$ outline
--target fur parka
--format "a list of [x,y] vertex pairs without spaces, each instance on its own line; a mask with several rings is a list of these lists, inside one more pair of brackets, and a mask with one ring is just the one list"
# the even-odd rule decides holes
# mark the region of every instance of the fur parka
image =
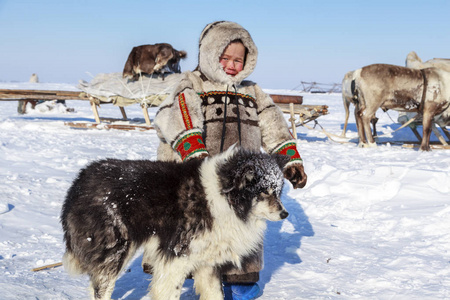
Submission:
[[[247,30],[233,22],[222,21],[208,24],[201,33],[199,43],[199,63],[195,71],[184,73],[184,77],[176,88],[161,105],[154,122],[159,137],[161,141],[158,150],[158,159],[168,161],[184,161],[192,158],[218,154],[221,150],[225,150],[234,144],[239,144],[246,149],[259,151],[262,147],[267,153],[277,153],[289,155],[291,159],[289,164],[302,164],[301,158],[296,148],[296,142],[289,130],[283,114],[273,101],[256,83],[244,80],[253,72],[256,66],[258,50]],[[246,48],[246,53],[244,69],[235,76],[227,75],[219,61],[220,57],[229,43],[236,40],[240,40]],[[244,270],[230,269],[227,274],[244,274],[254,272],[259,272],[262,268],[262,251],[245,263]]]
[[[258,150],[262,147],[267,153],[278,153],[290,155],[292,159],[291,163],[303,163],[296,149],[295,139],[291,135],[281,110],[274,103],[270,96],[264,93],[256,83],[244,80],[252,73],[256,65],[258,51],[248,31],[236,23],[223,21],[208,24],[201,34],[199,44],[199,64],[194,72],[184,72],[184,77],[176,88],[161,105],[154,122],[159,137],[161,141],[158,151],[158,159],[180,161],[207,154],[212,155],[219,154],[223,135],[223,150],[236,143],[250,150]],[[235,77],[227,75],[219,61],[219,58],[229,43],[237,39],[241,40],[247,50],[244,68]],[[239,131],[241,137],[239,142]]]

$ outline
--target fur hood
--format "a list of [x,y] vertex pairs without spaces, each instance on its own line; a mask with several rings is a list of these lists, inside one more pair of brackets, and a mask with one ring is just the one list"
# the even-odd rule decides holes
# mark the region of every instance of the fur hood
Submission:
[[[223,21],[208,24],[203,30],[200,36],[199,45],[199,61],[198,70],[206,76],[209,80],[229,85],[238,85],[253,72],[256,66],[258,50],[251,37],[248,31],[238,24],[233,22]],[[219,58],[230,42],[237,39],[240,39],[248,51],[245,61],[244,69],[235,76],[231,76],[227,75],[219,61]]]

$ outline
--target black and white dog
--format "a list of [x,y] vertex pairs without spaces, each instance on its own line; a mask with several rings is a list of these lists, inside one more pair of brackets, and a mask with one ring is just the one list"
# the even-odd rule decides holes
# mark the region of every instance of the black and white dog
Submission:
[[146,256],[152,258],[153,276],[151,287],[152,299],[179,299],[184,280],[189,274],[193,274],[195,288],[201,299],[223,299],[221,280],[221,268],[231,264],[240,267],[244,259],[259,249],[262,243],[267,220],[276,221],[286,218],[288,214],[280,200],[283,183],[282,169],[289,159],[285,156],[259,153],[233,148],[221,154],[202,160],[194,159],[185,163],[178,163],[143,160],[126,160],[108,159],[94,162],[81,171],[68,192],[62,210],[61,220],[66,244],[66,252],[63,259],[65,268],[71,273],[84,273],[90,275],[92,298],[97,299],[110,299],[116,279],[140,246],[145,246]]

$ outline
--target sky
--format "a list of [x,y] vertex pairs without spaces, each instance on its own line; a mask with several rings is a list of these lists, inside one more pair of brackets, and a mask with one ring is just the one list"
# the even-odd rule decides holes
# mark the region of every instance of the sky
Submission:
[[199,34],[207,23],[223,20],[238,22],[250,32],[259,50],[257,67],[249,79],[268,89],[298,89],[302,81],[328,84],[340,83],[346,72],[374,63],[404,65],[407,54],[414,50],[423,61],[437,57],[450,59],[450,1],[445,0],[375,1],[324,0],[250,1],[224,0],[220,1],[204,0],[178,1],[174,0],[154,1],[79,0],[73,1],[49,0],[0,0],[0,82],[27,82],[32,73],[37,73],[41,82],[77,84],[79,80],[90,81],[96,74],[103,73],[122,72],[129,53],[134,46],[164,42],[172,44],[175,49],[188,51],[188,58],[181,62],[182,71],[193,70],[197,64]]

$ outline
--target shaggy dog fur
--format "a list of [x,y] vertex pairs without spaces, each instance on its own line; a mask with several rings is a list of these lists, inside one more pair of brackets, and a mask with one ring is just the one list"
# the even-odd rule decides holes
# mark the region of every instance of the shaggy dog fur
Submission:
[[169,72],[180,73],[180,68],[179,63],[180,59],[186,58],[187,54],[185,51],[179,51],[174,49],[170,44],[164,43],[158,43],[160,44],[138,46],[133,48],[129,55],[123,71],[123,78],[128,78],[132,80],[137,80],[141,74],[152,74],[155,72],[160,72],[164,75],[166,68]]
[[65,268],[72,273],[84,273],[90,276],[93,299],[110,299],[116,279],[140,246],[144,246],[153,267],[151,290],[152,299],[179,299],[183,283],[188,274],[193,274],[196,292],[201,294],[200,299],[223,299],[220,274],[231,267],[241,267],[247,258],[261,247],[267,220],[276,221],[286,218],[288,214],[280,200],[283,183],[282,169],[289,159],[285,156],[258,153],[232,148],[224,153],[204,160],[194,159],[185,163],[140,160],[140,161],[108,159],[94,162],[81,171],[68,192],[62,210],[61,220],[66,244],[66,252],[63,260]]

